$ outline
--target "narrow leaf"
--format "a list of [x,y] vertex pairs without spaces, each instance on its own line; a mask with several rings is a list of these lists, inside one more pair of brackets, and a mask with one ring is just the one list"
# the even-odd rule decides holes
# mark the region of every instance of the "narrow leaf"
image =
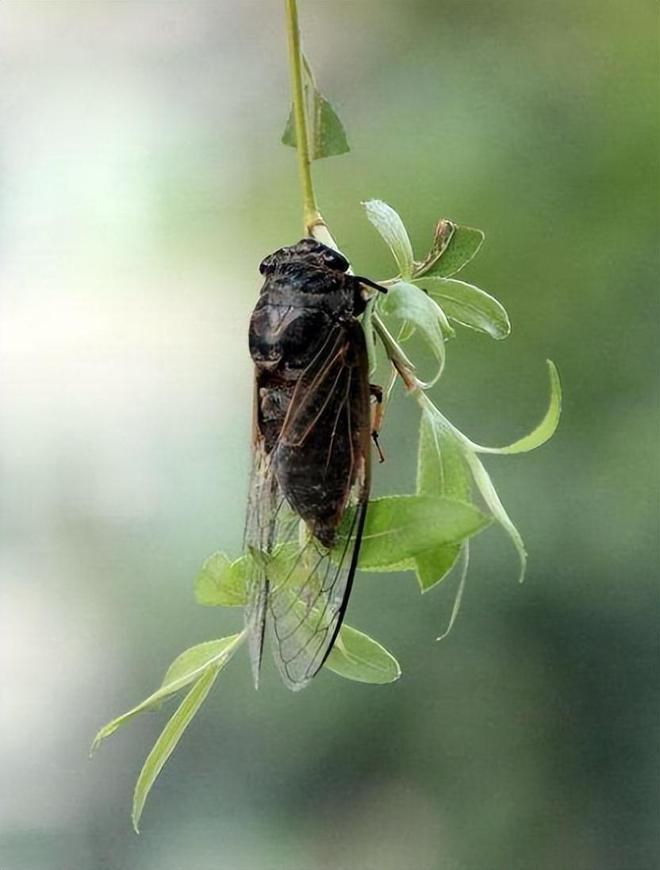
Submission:
[[198,678],[210,667],[220,668],[225,665],[244,637],[241,633],[198,645],[187,650],[174,660],[167,672],[159,689],[129,711],[112,720],[99,730],[91,746],[90,754],[94,752],[100,743],[133,718],[144,711],[158,707],[165,699],[181,690]]
[[198,644],[186,650],[177,657],[169,667],[164,677],[162,685],[165,687],[184,679],[189,683],[209,666],[222,667],[226,664],[229,658],[236,651],[241,634],[237,634],[227,637]]
[[471,469],[475,483],[488,507],[495,518],[502,526],[509,535],[519,556],[520,563],[519,582],[523,582],[526,570],[527,555],[522,537],[508,515],[504,508],[488,473],[476,454],[469,450],[464,455]]
[[542,420],[532,432],[507,446],[492,448],[475,445],[477,451],[482,453],[501,454],[507,455],[528,452],[537,448],[548,441],[552,437],[556,430],[560,419],[562,394],[561,384],[557,368],[551,360],[547,360],[550,383],[550,398],[547,410]]
[[367,217],[374,226],[389,247],[399,268],[400,273],[403,278],[410,278],[414,267],[414,263],[412,246],[403,222],[395,210],[385,203],[379,200],[371,200],[363,203]]
[[223,552],[216,552],[205,561],[195,581],[195,595],[198,603],[205,606],[242,606],[245,602],[246,593],[245,588],[246,578],[244,557],[231,561]]
[[364,633],[344,624],[325,664],[328,669],[345,678],[356,681],[374,684],[385,684],[397,680],[401,674],[400,666],[395,658],[380,644]]
[[365,338],[369,368],[369,376],[373,375],[377,368],[378,362],[375,339],[374,338],[373,315],[376,299],[372,298],[367,302],[364,314],[361,322]]
[[[484,240],[484,233],[474,228],[452,224],[448,221],[441,221],[438,225],[433,247],[423,262],[417,265],[415,272],[415,277],[423,275],[447,277],[457,273],[474,257],[479,250]],[[447,230],[442,224],[449,224],[454,230],[447,239]]]
[[469,542],[466,540],[462,546],[463,562],[459,582],[447,627],[443,633],[435,639],[438,641],[444,640],[451,632],[458,616],[461,606],[467,578],[469,565]]
[[432,385],[440,376],[443,370],[445,361],[445,346],[442,328],[451,329],[442,310],[430,296],[414,285],[404,282],[398,282],[389,288],[387,296],[380,304],[380,310],[385,317],[391,317],[415,327],[426,343],[438,362],[438,370],[427,386]]
[[139,823],[146,799],[157,777],[178,743],[185,730],[206,698],[219,672],[219,668],[213,667],[205,671],[185,697],[164,728],[146,759],[137,781],[134,792],[132,816],[133,828],[139,834]]
[[421,278],[415,278],[414,284],[427,290],[431,297],[437,301],[450,318],[463,325],[486,333],[496,339],[506,338],[510,332],[510,324],[506,310],[496,299],[476,286],[457,280],[428,275]]
[[550,400],[545,416],[538,426],[528,435],[509,445],[502,447],[489,447],[477,444],[467,437],[456,427],[433,405],[430,413],[434,423],[439,429],[451,434],[462,447],[467,456],[467,452],[508,455],[518,453],[528,452],[540,446],[549,440],[556,430],[560,418],[562,393],[558,372],[552,360],[547,360],[550,379]]
[[360,570],[371,571],[396,570],[396,566],[428,550],[441,545],[457,543],[485,528],[491,520],[473,506],[453,499],[424,496],[408,495],[383,497],[370,502],[361,547],[359,564]]
[[[421,417],[418,450],[417,483],[417,492],[421,495],[445,496],[467,502],[470,498],[470,476],[463,459],[461,449],[453,437],[433,426],[432,418],[425,412]],[[461,548],[461,544],[453,544],[433,548],[415,557],[415,567],[419,584],[422,592],[426,592],[447,576],[457,561]]]
[[469,467],[474,481],[495,520],[500,523],[511,538],[519,556],[521,565],[519,579],[520,583],[524,578],[527,556],[521,536],[506,512],[498,496],[490,477],[477,455],[478,448],[452,424],[442,414],[435,406],[430,406],[428,412],[430,421],[440,434],[454,438],[463,455],[465,461]]

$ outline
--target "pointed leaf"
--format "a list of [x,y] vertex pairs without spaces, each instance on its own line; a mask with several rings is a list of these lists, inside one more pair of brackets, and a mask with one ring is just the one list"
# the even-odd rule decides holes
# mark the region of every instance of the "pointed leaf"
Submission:
[[433,244],[427,255],[423,261],[415,263],[414,276],[422,275],[430,271],[447,249],[457,227],[451,221],[443,219],[438,222],[435,230]]
[[367,303],[361,322],[365,338],[369,368],[369,376],[373,375],[377,368],[378,361],[373,323],[373,316],[376,299],[372,297]]
[[412,275],[414,264],[412,246],[403,222],[395,210],[385,203],[379,200],[371,200],[363,203],[367,217],[390,248],[399,269],[402,278],[408,278]]
[[195,581],[195,595],[198,603],[205,606],[241,606],[245,604],[246,594],[245,586],[246,580],[246,565],[244,556],[232,561],[223,552],[216,552],[205,561]]
[[432,417],[426,412],[421,416],[418,449],[417,472],[417,492],[421,495],[444,496],[465,502],[469,501],[471,488],[469,475],[465,466],[461,449],[454,438],[443,430],[434,426]]
[[[346,153],[350,150],[342,123],[333,107],[318,89],[309,62],[303,54],[303,82],[306,118],[310,149],[310,156],[312,160]],[[286,145],[297,148],[297,143],[294,111],[292,107],[281,140]]]
[[442,581],[450,574],[458,559],[461,549],[461,544],[453,544],[433,548],[417,555],[414,561],[414,568],[421,593],[425,593]]
[[547,360],[550,382],[550,398],[547,410],[542,420],[532,432],[509,445],[502,447],[491,448],[478,445],[474,445],[478,452],[485,453],[508,455],[527,452],[535,449],[545,443],[552,437],[556,430],[560,419],[562,395],[561,384],[556,366],[551,360]]
[[159,707],[164,700],[184,688],[198,678],[210,667],[220,668],[225,665],[244,637],[241,633],[217,640],[201,644],[184,651],[169,667],[159,689],[129,711],[112,720],[99,730],[93,741],[90,754],[108,737],[120,727],[142,712]]
[[313,135],[312,142],[312,159],[319,159],[343,154],[350,150],[343,125],[340,119],[329,101],[319,92],[315,91],[313,104],[314,120],[312,126]]
[[[449,221],[441,221],[438,225],[433,246],[426,259],[415,268],[415,277],[422,275],[445,277],[451,276],[461,270],[478,252],[484,240],[484,233],[474,228],[453,224]],[[454,230],[447,239],[448,231],[442,224],[449,224]]]
[[[470,477],[462,457],[461,451],[454,439],[434,426],[428,414],[424,413],[421,418],[418,450],[417,491],[420,495],[441,495],[468,502],[470,498]],[[418,581],[422,592],[426,592],[447,576],[457,561],[461,548],[461,544],[453,544],[433,548],[416,556],[415,565]]]
[[451,632],[458,616],[461,606],[466,583],[469,565],[469,541],[465,541],[460,549],[463,556],[463,563],[461,573],[448,624],[444,632],[435,639],[438,641],[444,640]]
[[408,495],[379,498],[370,502],[360,551],[359,566],[361,570],[370,571],[394,570],[401,563],[437,546],[456,543],[479,532],[489,524],[490,520],[473,506],[453,499]]
[[133,828],[139,834],[139,823],[146,799],[157,777],[178,743],[185,730],[205,700],[219,672],[219,668],[212,667],[205,671],[185,697],[164,728],[146,759],[137,781],[134,792],[132,816]]
[[364,633],[344,624],[325,664],[328,669],[345,678],[356,681],[374,684],[385,684],[397,680],[401,674],[400,666],[395,658],[381,645]]
[[208,666],[223,667],[236,650],[242,634],[238,633],[234,635],[215,640],[204,642],[187,649],[176,658],[169,667],[164,677],[162,686],[165,687],[184,679],[189,683],[203,672]]
[[502,526],[509,535],[519,556],[520,563],[519,582],[523,582],[525,576],[527,560],[527,555],[522,537],[508,515],[501,502],[490,477],[488,473],[476,454],[468,450],[464,455],[471,469],[474,480],[483,498],[494,517]]
[[380,302],[380,310],[385,317],[391,317],[415,327],[438,361],[438,371],[429,383],[429,386],[439,378],[444,367],[445,355],[443,329],[452,331],[442,310],[430,296],[414,285],[404,282],[398,282],[389,288],[387,296]]
[[506,310],[496,299],[476,286],[458,280],[436,277],[428,275],[414,280],[415,285],[427,290],[431,297],[437,301],[450,318],[463,325],[486,333],[496,339],[506,338],[510,332],[510,324]]
[[281,142],[286,145],[295,148],[297,147],[297,142],[295,124],[295,119],[293,107],[290,110],[288,118],[281,138]]
[[506,512],[501,502],[489,475],[477,455],[478,446],[474,444],[454,426],[447,419],[434,405],[428,409],[429,420],[438,433],[454,438],[463,455],[465,461],[470,469],[474,481],[495,520],[500,523],[511,538],[518,553],[521,566],[519,578],[519,582],[523,582],[526,566],[526,560],[527,556],[521,536]]

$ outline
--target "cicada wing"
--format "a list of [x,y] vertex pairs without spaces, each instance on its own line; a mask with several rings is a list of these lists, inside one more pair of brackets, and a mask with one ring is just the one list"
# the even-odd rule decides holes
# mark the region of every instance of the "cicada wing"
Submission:
[[272,456],[266,453],[263,441],[255,427],[247,512],[244,536],[244,552],[247,563],[246,578],[246,601],[244,617],[255,687],[258,687],[267,621],[267,605],[270,592],[271,577],[277,573],[278,560],[281,556],[282,543],[293,539],[299,522],[298,517],[292,514],[281,492],[272,464]]
[[247,561],[245,623],[255,687],[258,686],[263,650],[268,590],[268,582],[265,562],[262,554],[267,553],[271,534],[273,504],[277,496],[276,482],[271,472],[269,459],[266,455],[260,442],[255,440],[253,447],[253,466],[251,471],[246,522],[244,537],[244,550]]
[[359,547],[367,506],[366,501],[349,509],[350,520],[346,525],[346,539],[330,551],[312,538],[306,545],[298,547],[296,555],[283,561],[280,576],[269,588],[267,613],[275,662],[286,685],[293,690],[303,689],[322,667],[333,646],[342,624],[357,566]]
[[370,446],[368,365],[362,330],[357,322],[337,325],[298,381],[277,444],[271,455],[273,471],[288,496],[276,524],[276,544],[267,571],[267,620],[271,626],[274,657],[285,683],[292,689],[302,689],[323,666],[341,627],[356,570],[369,493],[369,454]]

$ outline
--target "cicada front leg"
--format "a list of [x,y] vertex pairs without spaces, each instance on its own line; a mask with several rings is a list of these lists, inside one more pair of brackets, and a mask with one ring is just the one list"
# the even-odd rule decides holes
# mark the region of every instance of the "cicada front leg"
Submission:
[[383,389],[380,385],[370,384],[369,387],[370,396],[374,398],[374,405],[372,409],[371,420],[371,436],[378,453],[380,463],[384,462],[385,458],[379,443],[379,433],[382,425],[384,413],[383,393]]

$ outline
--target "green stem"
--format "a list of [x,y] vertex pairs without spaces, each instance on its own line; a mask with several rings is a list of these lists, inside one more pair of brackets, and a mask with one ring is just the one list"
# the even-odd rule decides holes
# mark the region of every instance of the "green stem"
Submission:
[[[304,233],[337,250],[339,249],[318,208],[313,185],[307,120],[307,112],[303,79],[303,69],[313,83],[313,77],[308,64],[302,53],[296,0],[285,0],[289,55],[289,63],[300,182],[303,196],[303,209]],[[387,355],[409,392],[419,401],[423,395],[422,384],[414,374],[415,368],[374,310],[372,321],[375,330],[381,340]]]
[[303,61],[296,0],[285,0],[286,10],[290,73],[294,120],[296,136],[299,173],[303,199],[304,230],[307,235],[311,234],[313,226],[324,223],[317,206],[311,174],[311,164],[305,95],[303,79]]

